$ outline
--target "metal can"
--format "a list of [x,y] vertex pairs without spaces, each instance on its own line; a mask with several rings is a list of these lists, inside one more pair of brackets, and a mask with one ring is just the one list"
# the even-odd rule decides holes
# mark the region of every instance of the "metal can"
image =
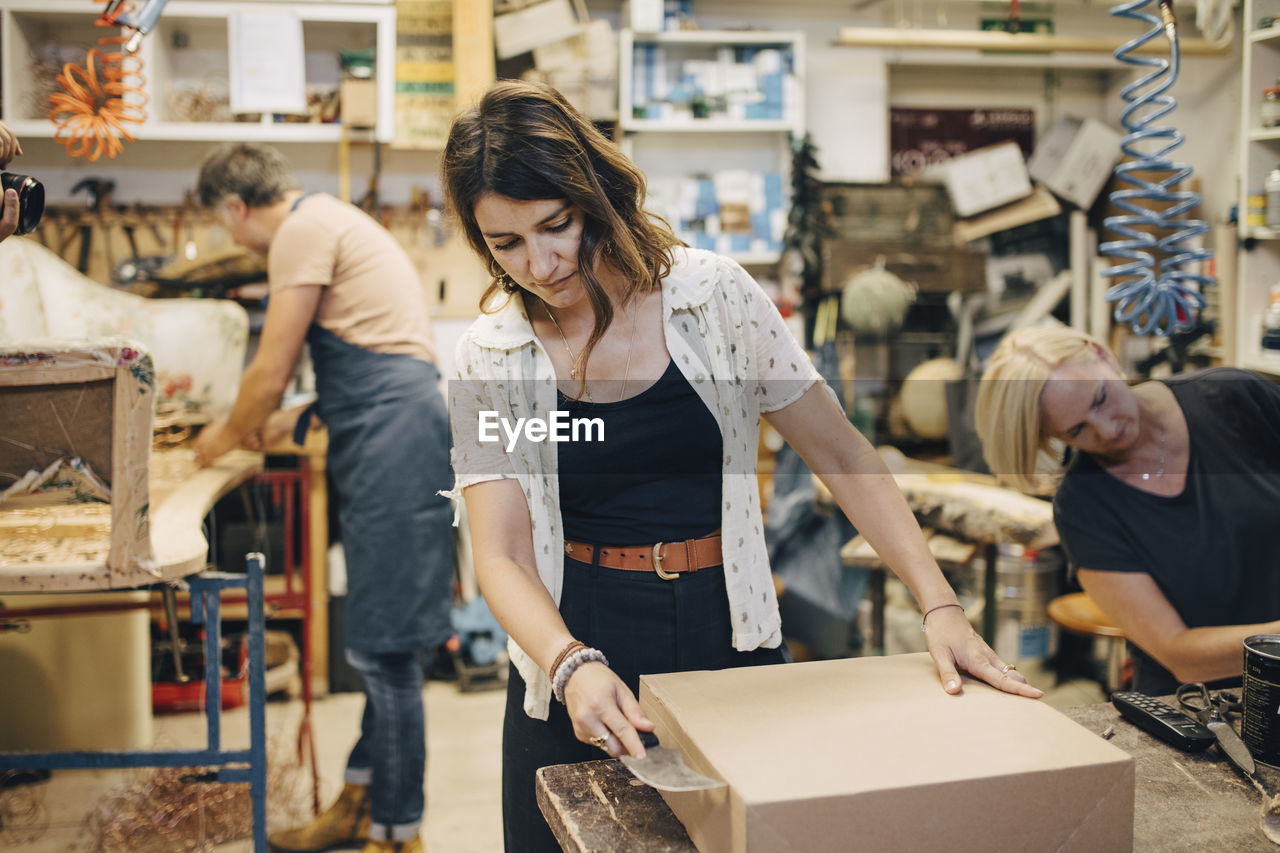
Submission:
[[1266,198],[1266,227],[1274,229],[1280,229],[1280,166],[1268,173],[1264,187]]
[[1280,670],[1280,634],[1263,634],[1246,637],[1243,644],[1244,660],[1241,735],[1243,741],[1257,762],[1280,768]]
[[1247,227],[1266,227],[1266,216],[1267,198],[1265,193],[1252,193],[1247,198],[1246,216],[1245,223]]

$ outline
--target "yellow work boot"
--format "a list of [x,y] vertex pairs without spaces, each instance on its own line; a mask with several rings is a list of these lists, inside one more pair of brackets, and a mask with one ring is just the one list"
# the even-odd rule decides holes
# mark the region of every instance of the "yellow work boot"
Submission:
[[419,836],[410,840],[398,842],[369,840],[361,853],[424,853],[425,848]]
[[313,853],[366,840],[369,835],[371,805],[367,786],[346,783],[337,800],[308,825],[272,833],[267,837],[270,848],[278,853]]

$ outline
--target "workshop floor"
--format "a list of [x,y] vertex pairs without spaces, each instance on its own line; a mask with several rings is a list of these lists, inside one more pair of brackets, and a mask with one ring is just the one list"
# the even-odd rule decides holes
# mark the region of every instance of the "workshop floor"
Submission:
[[[463,694],[454,683],[431,681],[426,688],[429,753],[425,839],[429,850],[453,853],[492,853],[502,848],[499,794],[501,721],[505,694],[500,690]],[[0,794],[0,849],[21,853],[95,850],[96,833],[87,828],[86,818],[123,789],[141,788],[149,771],[59,771],[46,783],[15,788]],[[346,755],[354,742],[363,701],[361,694],[335,694],[315,703],[313,714],[322,799],[326,802],[340,789]],[[1055,687],[1053,674],[1022,666],[1032,682],[1047,689],[1045,701],[1059,708],[1104,701],[1098,683],[1086,680],[1069,681]],[[194,713],[155,718],[156,746],[167,748],[202,746],[204,737],[204,718]],[[268,705],[268,737],[276,744],[292,743],[301,717],[301,702],[273,702]],[[247,713],[239,708],[224,714],[224,743],[233,747],[247,742]],[[310,778],[298,773],[290,780],[296,808],[306,809],[310,795]],[[248,853],[253,847],[247,839],[216,846],[218,853]],[[125,846],[105,849],[144,850],[140,840]],[[148,848],[167,851],[179,848],[161,844]],[[193,843],[184,849],[208,849]]]
[[[491,853],[502,849],[499,794],[501,721],[506,693],[500,690],[463,694],[454,683],[431,681],[426,688],[429,760],[425,838],[428,850],[452,853]],[[89,829],[86,818],[110,800],[118,804],[123,789],[131,799],[145,802],[146,771],[59,771],[46,783],[16,787],[0,793],[0,848],[10,853],[48,853],[105,849],[110,851],[209,849],[194,839],[187,847],[175,847],[155,832],[139,835],[124,845],[97,847],[98,832]],[[363,702],[362,694],[335,694],[314,703],[313,722],[321,780],[321,799],[327,804],[341,788],[346,757],[356,739]],[[205,725],[202,714],[177,714],[155,718],[155,742],[160,748],[198,748],[204,745]],[[301,701],[268,703],[267,729],[273,748],[293,742],[302,714]],[[223,743],[231,748],[247,746],[247,711],[237,708],[223,714]],[[310,801],[310,775],[297,773],[289,779],[296,806],[305,809]],[[253,846],[248,839],[216,846],[217,853],[248,853]]]

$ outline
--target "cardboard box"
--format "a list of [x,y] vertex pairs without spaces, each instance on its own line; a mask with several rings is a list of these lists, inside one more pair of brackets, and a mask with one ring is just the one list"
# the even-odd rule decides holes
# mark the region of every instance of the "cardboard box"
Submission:
[[498,59],[507,59],[545,45],[572,37],[580,31],[580,24],[568,0],[545,0],[512,12],[495,16],[493,22],[494,43]]
[[377,85],[374,79],[343,79],[340,84],[341,118],[343,123],[352,128],[366,128],[375,127],[377,120]]
[[641,677],[641,704],[665,746],[679,749],[693,770],[727,781],[727,789],[662,794],[702,853],[869,851],[1112,851],[1133,849],[1134,765],[1131,757],[1044,703],[1004,694],[966,677],[962,696],[945,695],[927,653]]
[[1027,166],[1031,176],[1048,187],[1060,197],[1084,209],[1090,208],[1110,175],[1114,165],[1121,155],[1120,143],[1124,135],[1093,118],[1082,119],[1066,117],[1057,121],[1048,131],[1033,153]]
[[1032,187],[1021,149],[1015,142],[1010,141],[976,149],[930,168],[926,175],[932,175],[935,169],[943,172],[945,182],[956,216],[966,217],[1010,203],[1031,194]]
[[968,219],[955,222],[952,233],[955,245],[959,246],[988,235],[1057,215],[1061,212],[1061,207],[1052,193],[1043,187],[1037,186],[1032,194],[1023,199]]

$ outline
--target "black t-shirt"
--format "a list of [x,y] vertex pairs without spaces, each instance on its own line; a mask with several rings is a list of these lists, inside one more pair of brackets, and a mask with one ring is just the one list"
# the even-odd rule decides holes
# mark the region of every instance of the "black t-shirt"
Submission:
[[559,407],[573,418],[601,418],[604,423],[604,441],[563,442],[558,449],[560,502],[566,539],[602,545],[635,545],[677,541],[704,536],[721,527],[722,466],[723,442],[716,419],[672,360],[658,382],[633,397],[611,403],[576,401],[559,394]]
[[1054,498],[1055,523],[1073,567],[1100,571],[1143,572],[1151,575],[1188,627],[1246,624],[1280,619],[1280,388],[1248,372],[1230,368],[1214,368],[1165,380],[1186,418],[1191,446],[1185,490],[1178,496],[1162,497],[1139,490],[1104,472],[1087,453],[1076,454]]

